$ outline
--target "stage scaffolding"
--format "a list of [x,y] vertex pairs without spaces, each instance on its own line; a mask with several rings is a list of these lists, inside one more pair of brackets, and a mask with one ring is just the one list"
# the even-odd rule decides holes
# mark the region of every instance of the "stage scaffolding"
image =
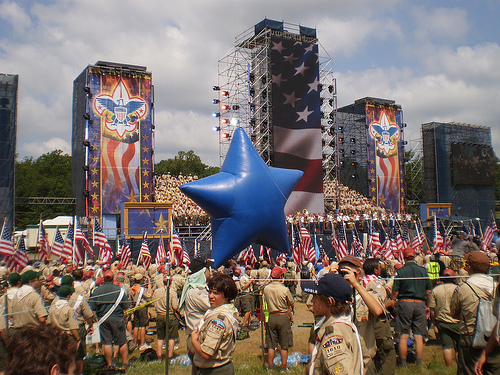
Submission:
[[406,183],[405,190],[405,202],[408,207],[408,212],[412,211],[418,213],[419,207],[418,209],[419,204],[424,202],[424,170],[422,146],[422,140],[419,139],[409,141],[409,150],[405,157],[405,179]]
[[[320,45],[317,38],[301,34],[299,25],[283,22],[282,30],[265,27],[259,31],[253,26],[237,36],[235,40],[235,47],[218,62],[218,85],[213,87],[217,95],[213,102],[217,105],[214,114],[219,120],[216,129],[219,133],[219,148],[220,164],[222,164],[229,148],[233,132],[238,126],[243,128],[251,139],[257,151],[268,165],[273,166],[273,132],[272,103],[272,83],[270,59],[271,51],[271,37],[276,36],[293,39],[301,42],[316,43]],[[323,49],[324,56],[319,56],[320,82],[321,94],[320,98],[321,108],[322,148],[324,179],[335,176],[336,164],[336,150],[335,137],[333,131],[336,126],[336,111],[337,107],[336,86],[336,81],[333,75],[333,67],[332,60]]]

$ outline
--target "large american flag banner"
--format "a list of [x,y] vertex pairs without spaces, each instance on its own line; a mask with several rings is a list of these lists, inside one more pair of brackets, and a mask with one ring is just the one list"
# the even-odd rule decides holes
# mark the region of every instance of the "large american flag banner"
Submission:
[[39,249],[40,261],[44,261],[48,259],[50,255],[50,246],[44,226],[42,220],[40,220],[38,238],[37,245]]
[[2,232],[0,238],[0,254],[2,254],[6,256],[10,256],[14,255],[15,251],[14,245],[11,238],[11,233],[8,226],[6,221],[4,221]]
[[271,38],[271,59],[270,63],[273,83],[272,90],[272,107],[274,154],[274,167],[303,170],[304,174],[287,201],[285,208],[286,213],[292,213],[305,209],[315,213],[324,213],[321,126],[318,44],[300,41],[275,36]]

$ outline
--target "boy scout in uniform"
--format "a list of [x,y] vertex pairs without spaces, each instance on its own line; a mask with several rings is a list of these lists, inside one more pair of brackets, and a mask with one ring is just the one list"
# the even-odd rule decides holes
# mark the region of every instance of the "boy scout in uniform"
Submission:
[[317,331],[316,343],[311,358],[311,362],[306,369],[306,374],[313,375],[363,375],[363,361],[360,338],[356,326],[352,323],[350,315],[352,296],[352,289],[350,285],[340,274],[327,273],[316,281],[306,280],[301,282],[301,287],[304,292],[313,294],[312,302],[314,314],[324,317],[314,326]]
[[37,290],[40,286],[39,278],[42,272],[36,272],[32,270],[28,270],[21,275],[21,280],[23,284],[19,289],[12,302],[12,314],[14,322],[13,326],[15,331],[25,326],[30,325],[36,326],[41,323],[45,323],[48,313],[43,304],[42,298]]
[[198,370],[198,374],[205,375],[211,374],[224,375],[230,375],[234,374],[234,366],[232,362],[232,354],[234,351],[236,343],[236,335],[238,327],[238,322],[234,315],[238,312],[230,302],[237,296],[237,288],[230,275],[222,274],[217,274],[208,281],[210,308],[205,314],[203,318],[200,322],[196,330],[191,333],[191,341],[195,351],[193,360]]
[[50,306],[49,310],[48,321],[47,319],[48,324],[56,326],[74,338],[78,343],[80,340],[78,333],[78,324],[74,316],[73,308],[69,305],[68,298],[74,291],[73,287],[66,285],[62,285],[58,290],[58,299]]

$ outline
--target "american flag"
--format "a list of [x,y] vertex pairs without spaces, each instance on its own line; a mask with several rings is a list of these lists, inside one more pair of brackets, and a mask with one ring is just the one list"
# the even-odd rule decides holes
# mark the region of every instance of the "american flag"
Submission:
[[392,241],[390,233],[391,233],[391,228],[388,228],[388,232],[386,233],[383,227],[381,227],[380,233],[385,239],[385,240],[380,251],[381,254],[384,259],[393,259],[392,248]]
[[357,228],[354,226],[352,230],[353,240],[352,245],[351,243],[350,255],[352,255],[356,257],[361,258],[361,253],[363,249],[361,242],[359,240],[358,235]]
[[25,241],[24,237],[22,237],[15,252],[13,256],[9,258],[6,265],[8,269],[15,269],[19,272],[25,267],[28,265],[29,258],[26,252]]
[[446,231],[444,227],[442,222],[440,222],[439,225],[439,229],[441,233],[443,240],[443,251],[448,252],[449,252],[452,250],[452,246],[451,241],[449,237],[446,233]]
[[297,264],[301,264],[302,260],[302,254],[300,250],[301,246],[301,242],[299,233],[296,227],[294,229],[292,225],[292,232],[293,230],[292,239],[292,255],[295,263]]
[[411,245],[412,249],[416,252],[420,252],[421,250],[421,245],[422,245],[420,233],[419,228],[417,222],[415,222],[415,230],[416,232],[411,243]]
[[94,246],[99,247],[99,259],[108,265],[111,261],[112,257],[112,250],[106,237],[101,227],[97,218],[96,218],[94,222]]
[[181,243],[179,234],[174,225],[173,226],[173,230],[171,240],[169,244],[169,248],[170,256],[172,260],[173,263],[178,266],[183,264],[184,253],[182,244]]
[[493,242],[494,235],[498,230],[496,223],[496,222],[493,217],[493,219],[492,224],[487,226],[486,230],[485,230],[483,238],[481,244],[483,251],[486,251],[488,246]]
[[129,244],[128,243],[126,237],[124,237],[122,243],[122,245],[120,253],[120,263],[122,263],[125,269],[130,264],[131,260],[131,256],[132,256]]
[[276,259],[276,263],[282,262],[286,262],[286,255],[283,253],[281,253]]
[[68,258],[73,256],[74,235],[74,223],[73,223],[69,225],[67,233],[65,238],[64,245],[62,252],[63,255],[60,257],[64,258]]
[[151,256],[148,245],[147,235],[147,231],[143,237],[143,241],[141,245],[139,257],[142,258],[143,264],[146,270],[148,270],[150,266],[152,261]]
[[4,221],[2,232],[0,238],[0,254],[2,254],[6,256],[10,256],[14,255],[15,251],[13,243],[11,239],[11,234],[6,221]]
[[433,224],[434,229],[434,233],[435,235],[433,243],[433,252],[434,254],[438,252],[439,251],[444,251],[444,241],[441,233],[438,228],[437,223],[436,216],[434,216],[434,226]]
[[63,254],[64,244],[64,240],[58,228],[59,227],[56,227],[56,231],[54,241],[52,245],[51,251],[51,255],[52,254],[58,257],[63,258],[64,252]]
[[[80,242],[84,250],[92,257],[94,257],[94,252],[87,239],[83,232],[79,222],[76,219],[76,222],[75,241]],[[82,261],[83,259],[83,253],[82,255]]]
[[300,250],[303,255],[303,259],[311,262],[315,262],[316,257],[315,252],[314,246],[313,246],[311,237],[309,233],[302,223],[301,225],[300,230],[301,241],[301,245]]
[[369,240],[370,247],[372,254],[373,257],[376,257],[379,253],[382,246],[380,240],[380,236],[378,232],[376,230],[375,225],[372,221],[370,228],[371,226],[370,233],[370,242]]
[[44,261],[48,259],[50,255],[50,246],[44,226],[42,220],[40,220],[38,237],[37,246],[39,247],[40,255],[40,261]]
[[249,265],[253,267],[257,260],[255,256],[254,251],[252,246],[247,247],[242,253],[241,257],[247,266],[248,265]]
[[270,258],[270,256],[272,249],[268,247],[261,245],[260,248],[260,256],[261,258],[269,260]]
[[190,259],[189,255],[185,250],[183,247],[182,259],[182,263],[185,264],[187,264],[189,267],[190,263]]
[[321,135],[321,125],[318,44],[277,37],[271,37],[271,45],[270,64],[273,83],[272,90],[272,114],[274,129],[274,167],[301,169],[304,174],[287,201],[286,211],[294,212],[298,209],[307,209],[311,212],[319,212],[324,210]]
[[348,252],[347,247],[347,243],[345,231],[345,225],[343,219],[339,225],[339,229],[337,239],[338,243],[337,256],[337,261],[339,261],[346,256],[347,256]]
[[404,257],[403,253],[404,247],[404,242],[403,242],[400,230],[396,226],[395,230],[396,236],[395,240],[396,246],[395,258],[399,260],[400,264],[404,262]]
[[403,248],[409,247],[410,246],[409,235],[409,225],[408,220],[405,220],[404,224],[403,225],[403,231],[402,236]]
[[163,239],[162,234],[160,234],[160,236],[155,259],[155,264],[158,265],[162,262],[164,262],[166,257],[166,256]]

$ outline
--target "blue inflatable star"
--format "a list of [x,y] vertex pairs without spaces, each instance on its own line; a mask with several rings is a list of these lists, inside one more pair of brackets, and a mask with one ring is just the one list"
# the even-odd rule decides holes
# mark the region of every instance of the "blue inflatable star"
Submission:
[[211,217],[212,231],[212,256],[215,261],[214,267],[218,267],[253,243],[257,243],[284,252],[289,252],[289,248],[284,209],[285,203],[295,186],[303,175],[303,171],[270,167],[266,165],[253,146],[250,140],[242,128],[237,128],[233,135],[233,139],[222,167],[220,173],[180,186],[181,191],[199,205]]

